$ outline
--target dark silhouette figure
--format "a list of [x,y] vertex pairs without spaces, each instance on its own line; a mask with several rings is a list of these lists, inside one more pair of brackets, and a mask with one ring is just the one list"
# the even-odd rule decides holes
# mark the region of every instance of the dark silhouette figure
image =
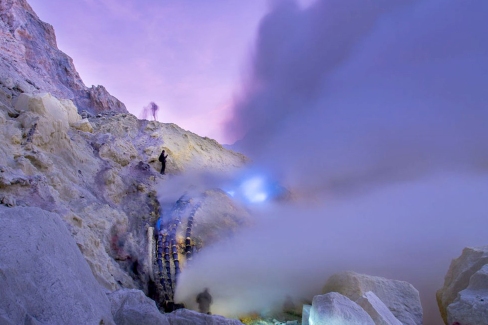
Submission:
[[157,112],[159,109],[158,105],[153,102],[149,102],[151,103],[147,106],[143,107],[142,113],[140,117],[143,119],[147,119],[149,114],[152,115],[153,119],[156,120],[157,120]]
[[150,109],[154,120],[156,120],[156,114],[159,108],[154,102],[151,102],[150,105]]
[[162,152],[159,157],[159,160],[162,164],[161,170],[161,174],[165,175],[166,162],[166,158],[169,156],[165,154],[165,150],[162,150]]
[[204,291],[198,294],[196,300],[199,306],[198,308],[200,313],[209,314],[210,316],[210,306],[212,303],[212,297],[208,291],[208,288],[205,288]]

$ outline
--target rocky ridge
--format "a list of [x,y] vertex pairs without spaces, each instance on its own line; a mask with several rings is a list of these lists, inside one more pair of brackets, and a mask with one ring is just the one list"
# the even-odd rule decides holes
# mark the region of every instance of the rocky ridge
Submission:
[[117,99],[109,94],[103,86],[93,86],[89,88],[85,86],[74,66],[71,58],[57,48],[55,33],[51,25],[40,20],[26,0],[1,0],[0,5],[0,101],[8,105],[13,104],[16,98],[23,93],[33,93],[48,92],[61,99],[71,99],[81,111],[83,109],[95,113],[110,110],[127,113],[125,105]]

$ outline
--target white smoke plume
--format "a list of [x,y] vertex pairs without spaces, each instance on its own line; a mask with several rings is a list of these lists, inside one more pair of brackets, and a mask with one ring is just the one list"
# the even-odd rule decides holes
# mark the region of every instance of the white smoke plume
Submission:
[[441,324],[434,296],[435,290],[440,288],[451,258],[457,257],[464,246],[486,245],[488,187],[487,183],[488,141],[488,1],[428,0],[319,0],[303,10],[293,1],[277,1],[261,22],[251,72],[236,100],[234,116],[228,125],[229,133],[237,139],[243,137],[238,144],[253,161],[293,190],[305,196],[314,196],[314,207],[300,205],[272,207],[255,213],[259,221],[256,227],[221,247],[208,248],[182,274],[177,296],[187,301],[206,285],[216,298],[215,312],[230,315],[279,305],[288,294],[301,298],[319,292],[328,275],[341,270],[349,270],[409,281],[421,291],[426,324]]

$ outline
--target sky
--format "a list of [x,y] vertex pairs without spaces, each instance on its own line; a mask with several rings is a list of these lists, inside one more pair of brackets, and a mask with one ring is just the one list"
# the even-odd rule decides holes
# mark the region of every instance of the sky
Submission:
[[210,137],[224,143],[229,142],[224,133],[223,124],[229,117],[234,91],[239,84],[252,52],[254,38],[258,24],[268,7],[266,0],[214,0],[208,1],[176,0],[27,0],[40,18],[54,26],[59,48],[73,58],[75,66],[86,86],[102,85],[125,104],[129,111],[139,117],[143,108],[153,101],[159,106],[158,121],[171,122],[200,135]]
[[160,106],[159,121],[173,122],[200,135],[212,137],[224,143],[231,143],[251,158],[250,171],[277,180],[293,193],[296,201],[283,205],[250,208],[256,217],[256,227],[242,234],[223,248],[208,248],[182,275],[177,295],[190,301],[203,279],[215,290],[216,310],[248,311],[256,307],[253,303],[278,302],[288,290],[304,294],[321,287],[331,272],[347,269],[409,281],[420,290],[427,324],[441,324],[434,296],[437,289],[441,287],[450,262],[464,247],[486,245],[488,181],[488,3],[483,0],[326,0],[306,1],[219,0],[211,1],[180,0],[116,1],[75,0],[67,1],[30,0],[39,17],[55,26],[59,48],[74,58],[75,65],[86,84],[102,84],[136,115],[152,100]]

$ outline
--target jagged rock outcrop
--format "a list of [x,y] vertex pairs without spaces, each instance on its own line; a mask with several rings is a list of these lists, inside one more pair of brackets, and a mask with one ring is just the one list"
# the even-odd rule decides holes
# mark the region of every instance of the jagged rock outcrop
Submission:
[[477,324],[481,325],[488,324],[488,246],[483,246],[474,248],[469,247],[464,249],[460,257],[453,260],[446,275],[444,285],[437,293],[437,300],[441,314],[446,324]]
[[84,84],[74,66],[72,59],[57,48],[55,33],[52,26],[41,21],[29,5],[26,0],[1,0],[0,5],[0,101],[8,105],[12,105],[15,98],[22,93],[48,92],[61,99],[70,99],[75,102],[79,110],[87,110],[94,113],[110,110],[121,112],[127,112],[125,105],[106,91],[104,87],[100,86],[88,88]]
[[95,278],[59,215],[36,208],[6,208],[0,206],[0,276],[0,324],[114,324],[111,313],[110,303],[103,290]]
[[346,324],[369,325],[373,325],[375,324],[372,318],[357,304],[348,298],[336,292],[332,292],[322,295],[318,295],[313,298],[312,306],[310,312],[310,316],[309,320],[310,324]]
[[388,308],[392,313],[402,324],[422,325],[422,307],[420,302],[419,293],[412,285],[404,281],[392,280],[380,277],[361,274],[353,272],[343,272],[330,276],[322,290],[322,293],[337,292],[347,297],[353,301],[357,301],[369,291],[373,292]]

